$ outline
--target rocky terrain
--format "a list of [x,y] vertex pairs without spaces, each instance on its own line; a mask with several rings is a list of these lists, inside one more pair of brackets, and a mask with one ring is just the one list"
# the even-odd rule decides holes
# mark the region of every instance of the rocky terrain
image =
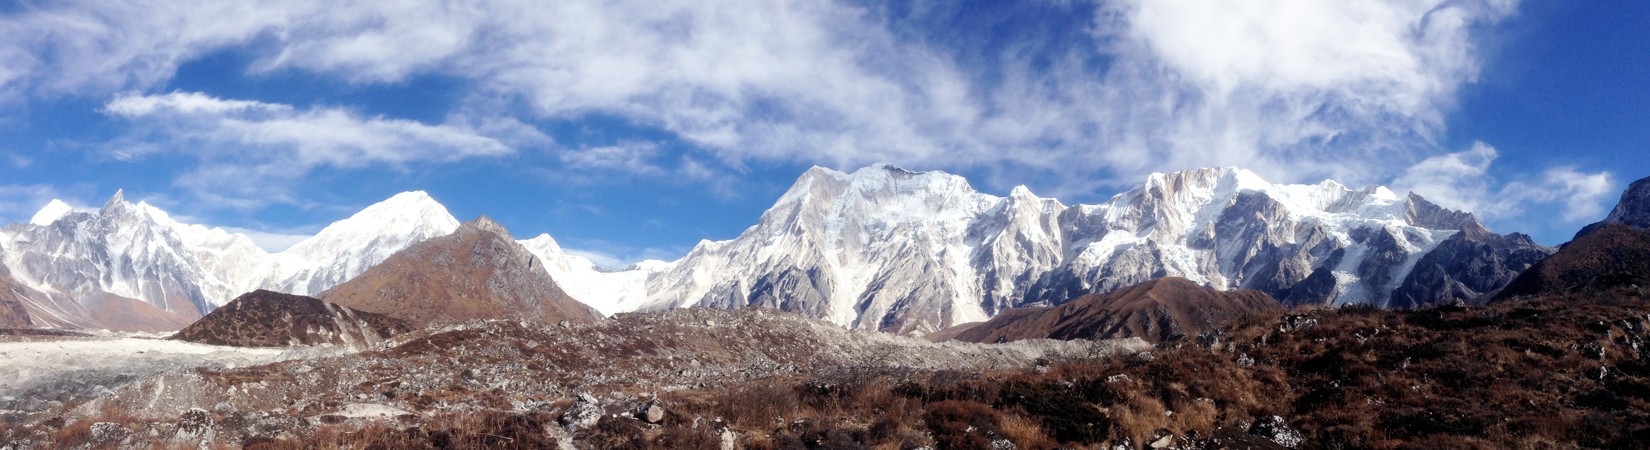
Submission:
[[246,347],[336,346],[358,351],[371,349],[392,336],[414,330],[406,322],[383,315],[359,311],[313,298],[260,290],[239,297],[173,335],[170,339],[214,345]]
[[1149,281],[1105,294],[1090,294],[1060,306],[1025,308],[1007,311],[986,322],[963,325],[931,335],[930,339],[954,339],[971,342],[999,342],[1042,338],[1068,340],[1079,339],[1097,340],[1136,337],[1155,343],[1197,336],[1218,326],[1250,315],[1272,313],[1282,309],[1275,300],[1260,292],[1249,290],[1220,291],[1200,286],[1185,279],[1172,277]]
[[1521,274],[1496,296],[1497,301],[1537,295],[1598,292],[1617,290],[1636,292],[1650,286],[1650,177],[1634,182],[1623,194],[1618,204],[1604,220],[1589,225],[1582,229],[1571,242],[1564,244],[1557,252]]
[[581,323],[599,320],[603,317],[600,313],[570,297],[552,279],[539,259],[511,237],[507,230],[485,216],[462,225],[451,234],[420,242],[392,255],[355,278],[318,295],[327,301],[359,310],[399,318],[417,327],[479,319],[521,319],[551,323],[566,321]]
[[455,423],[456,418],[498,414],[552,418],[534,428],[534,432],[589,448],[603,421],[638,410],[647,415],[647,405],[662,405],[660,414],[710,427],[719,419],[713,416],[685,417],[670,402],[708,392],[813,379],[822,381],[949,371],[1027,370],[1046,361],[1133,353],[1150,347],[1142,341],[1027,341],[1001,345],[934,343],[914,338],[848,331],[834,325],[773,310],[692,310],[624,315],[598,323],[564,326],[522,321],[483,321],[463,323],[400,336],[375,351],[343,357],[300,359],[262,366],[170,372],[125,385],[97,399],[66,408],[64,417],[87,417],[76,422],[44,420],[0,434],[0,445],[34,448],[64,445],[64,431],[88,420],[86,427],[114,429],[122,445],[167,445],[205,440],[231,445],[273,441],[298,446],[343,430],[378,429],[385,424],[417,430]]

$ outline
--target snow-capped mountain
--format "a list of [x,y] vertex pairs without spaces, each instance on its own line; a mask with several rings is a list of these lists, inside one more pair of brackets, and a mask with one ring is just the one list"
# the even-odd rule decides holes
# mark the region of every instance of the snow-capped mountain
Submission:
[[[755,224],[734,240],[702,242],[679,261],[647,261],[619,271],[599,268],[588,259],[568,253],[548,234],[520,241],[569,296],[607,315],[637,310],[764,305],[799,312],[853,328],[922,333],[955,324],[984,320],[1012,307],[1059,304],[1085,294],[1107,292],[1153,279],[1176,276],[1216,289],[1256,288],[1287,304],[1366,304],[1407,307],[1478,298],[1498,289],[1520,271],[1552,252],[1520,234],[1491,234],[1469,214],[1443,209],[1415,195],[1401,196],[1379,186],[1351,189],[1331,181],[1310,185],[1272,184],[1241,168],[1205,169],[1150,175],[1144,183],[1099,205],[1066,205],[1018,186],[1003,198],[977,192],[960,176],[877,165],[849,173],[820,168],[809,169]],[[178,222],[146,203],[129,204],[119,193],[98,211],[75,211],[59,201],[48,205],[28,223],[0,228],[0,256],[35,322],[51,326],[175,329],[245,292],[262,289],[311,295],[344,283],[411,245],[455,232],[460,223],[424,192],[407,192],[367,208],[280,253],[266,253],[244,235]]]
[[[1178,276],[1218,289],[1250,288],[1264,291],[1287,303],[1364,303],[1387,306],[1394,290],[1427,281],[1410,276],[1417,263],[1442,242],[1467,228],[1483,229],[1470,215],[1440,208],[1416,196],[1401,197],[1383,187],[1350,189],[1330,180],[1314,185],[1278,185],[1239,168],[1207,169],[1150,175],[1144,183],[1100,205],[1066,206],[1019,187],[1004,198],[978,193],[961,177],[938,172],[912,172],[881,164],[849,173],[812,168],[752,227],[731,241],[702,242],[685,257],[648,280],[646,309],[767,305],[821,317],[846,326],[900,332],[926,331],[988,318],[1009,307],[1060,303],[1087,293],[1106,292],[1155,278]],[[1484,294],[1471,289],[1419,289],[1409,304],[1423,304]],[[1551,252],[1524,239],[1506,243],[1520,251]],[[1511,277],[1488,276],[1494,289]]]
[[533,238],[519,241],[526,249],[540,260],[550,275],[567,294],[607,316],[639,309],[647,301],[645,281],[648,277],[669,267],[671,263],[655,260],[646,260],[621,270],[610,270],[598,267],[590,259],[565,252],[549,234],[542,234]]
[[119,191],[98,211],[74,211],[60,201],[52,201],[27,224],[8,225],[0,236],[0,253],[13,278],[29,289],[26,303],[34,320],[46,326],[138,330],[178,329],[243,293],[265,288],[307,295],[331,287],[366,270],[405,246],[457,230],[458,222],[441,205],[422,192],[403,193],[367,208],[280,253],[269,253],[256,246],[247,236],[219,229],[180,223],[163,211],[143,202],[129,203]]
[[259,287],[297,295],[311,295],[340,284],[376,265],[398,251],[419,242],[452,233],[461,225],[445,207],[421,190],[401,193],[368,207],[346,219],[332,223],[314,236],[303,240],[275,256],[276,268]]
[[[178,224],[161,211],[144,203],[130,204],[119,191],[97,212],[64,212],[56,201],[34,219],[48,224],[13,225],[7,234],[5,263],[14,279],[45,296],[33,302],[39,311],[30,311],[36,320],[52,325],[97,326],[113,328],[145,328],[134,322],[154,322],[187,323],[215,306],[210,299],[231,289],[205,274],[193,253],[186,246]],[[115,317],[101,312],[140,307],[134,317]]]

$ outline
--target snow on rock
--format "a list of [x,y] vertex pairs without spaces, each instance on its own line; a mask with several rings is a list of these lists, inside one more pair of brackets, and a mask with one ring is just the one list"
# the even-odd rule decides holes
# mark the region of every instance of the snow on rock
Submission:
[[29,222],[30,224],[42,226],[49,225],[74,210],[69,205],[58,199],[53,199],[33,216]]
[[670,263],[654,260],[646,260],[621,270],[614,270],[598,267],[588,258],[566,253],[548,233],[530,239],[518,241],[542,262],[554,281],[570,296],[608,316],[623,312],[636,311],[646,300],[646,281],[650,275],[667,269]]
[[[1084,294],[1110,291],[1152,279],[1177,275],[1217,289],[1255,288],[1289,304],[1385,304],[1423,255],[1463,228],[1482,229],[1471,215],[1436,207],[1413,195],[1406,199],[1379,185],[1353,190],[1332,181],[1309,185],[1273,184],[1244,169],[1220,168],[1150,174],[1142,184],[1099,205],[1066,206],[1017,186],[1004,198],[978,193],[962,177],[938,172],[911,172],[885,164],[846,173],[815,167],[803,175],[754,225],[732,241],[703,241],[686,256],[648,279],[646,310],[702,306],[729,308],[758,305],[799,312],[853,328],[903,332],[926,332],[956,324],[982,320],[1011,307],[1058,304]],[[1441,295],[1467,295],[1471,292],[1433,290]]]
[[431,238],[450,234],[461,225],[444,207],[423,191],[401,193],[324,228],[317,234],[276,255],[277,268],[263,286],[277,291],[300,295],[311,295],[337,285],[363,272],[404,248]]
[[453,232],[459,224],[443,207],[422,191],[401,193],[334,224],[283,252],[271,254],[256,246],[247,236],[215,228],[180,223],[161,210],[144,202],[130,203],[120,190],[98,211],[78,212],[55,200],[42,209],[29,224],[8,225],[0,237],[4,265],[18,282],[39,293],[30,296],[30,311],[50,326],[114,330],[175,329],[249,291],[265,288],[300,294],[315,293],[347,280],[409,245]]

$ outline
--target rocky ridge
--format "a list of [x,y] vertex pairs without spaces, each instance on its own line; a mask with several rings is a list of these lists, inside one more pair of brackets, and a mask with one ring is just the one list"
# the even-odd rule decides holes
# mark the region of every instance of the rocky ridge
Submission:
[[241,296],[174,334],[171,339],[214,345],[245,347],[331,346],[357,351],[373,348],[392,336],[413,330],[406,322],[383,315],[364,312],[309,297],[260,290]]

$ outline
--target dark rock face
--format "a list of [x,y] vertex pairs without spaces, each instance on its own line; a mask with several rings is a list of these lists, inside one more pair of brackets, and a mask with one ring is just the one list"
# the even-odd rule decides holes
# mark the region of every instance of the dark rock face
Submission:
[[310,297],[260,290],[243,295],[178,332],[172,339],[208,344],[250,347],[277,347],[299,345],[336,345],[364,351],[392,336],[412,330],[406,322],[383,315],[363,312]]
[[1253,313],[1281,309],[1277,302],[1262,292],[1251,290],[1219,291],[1201,286],[1182,278],[1162,278],[1106,294],[1091,294],[1057,307],[1027,308],[1009,310],[987,322],[971,325],[955,334],[957,340],[985,343],[1036,338],[1064,339],[1106,339],[1138,337],[1154,343],[1185,336],[1195,336],[1228,321]]
[[1607,224],[1619,224],[1642,230],[1650,230],[1650,177],[1633,182],[1622,195],[1617,205],[1603,221],[1589,225],[1577,233],[1576,240],[1593,233]]
[[1475,223],[1441,243],[1431,252],[1421,258],[1411,272],[1394,292],[1388,306],[1395,308],[1417,308],[1460,301],[1475,302],[1505,286],[1518,275],[1547,257],[1553,250],[1535,243],[1529,236],[1517,233],[1502,235],[1489,233]]
[[1606,222],[1619,223],[1641,229],[1650,229],[1650,178],[1644,178],[1635,182],[1624,192],[1619,203],[1607,218]]

